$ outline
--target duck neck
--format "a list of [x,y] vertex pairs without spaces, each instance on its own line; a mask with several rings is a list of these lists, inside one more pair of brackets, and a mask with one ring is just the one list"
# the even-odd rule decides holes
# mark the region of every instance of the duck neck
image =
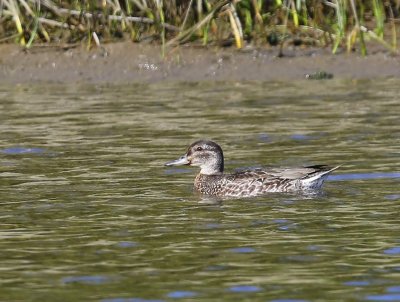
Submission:
[[218,160],[214,162],[212,162],[206,165],[201,167],[201,169],[200,174],[207,175],[222,175],[223,173],[224,167],[223,158],[221,162],[221,160]]

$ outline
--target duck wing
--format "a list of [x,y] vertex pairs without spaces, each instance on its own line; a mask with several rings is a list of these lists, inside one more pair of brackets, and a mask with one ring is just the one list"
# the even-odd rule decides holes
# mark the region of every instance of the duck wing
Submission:
[[286,192],[304,189],[319,189],[322,185],[328,174],[340,166],[334,168],[324,165],[315,165],[313,166],[291,168],[282,168],[260,169],[260,168],[238,172],[228,176],[226,186],[229,191],[238,196],[245,195],[256,195],[268,192]]
[[288,168],[277,168],[269,169],[265,171],[268,175],[273,176],[279,178],[290,179],[294,180],[295,179],[305,179],[317,175],[329,173],[334,170],[338,168],[337,166],[333,168],[326,165],[315,165],[311,166],[302,167]]
[[277,175],[277,171],[273,172],[260,169],[255,169],[253,170],[242,171],[228,176],[224,185],[227,195],[234,196],[254,196],[265,193],[270,192],[286,192],[292,190],[287,188],[292,187],[293,179],[283,178]]
[[314,165],[312,166],[301,167],[287,168],[269,168],[267,169],[257,168],[249,170],[244,170],[231,175],[238,179],[255,178],[280,179],[286,179],[290,180],[301,179],[305,179],[317,175],[329,173],[340,167],[338,166],[333,168],[329,166],[325,165]]

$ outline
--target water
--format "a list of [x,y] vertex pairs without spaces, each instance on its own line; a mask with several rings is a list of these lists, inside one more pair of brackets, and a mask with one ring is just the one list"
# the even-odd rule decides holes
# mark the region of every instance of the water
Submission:
[[[320,81],[281,83],[170,83],[146,85],[111,86],[21,86],[0,88],[0,222],[0,301],[100,301],[115,302],[190,301],[400,301],[400,199],[399,126],[400,100],[398,92],[399,80],[389,79],[378,81]],[[247,199],[205,200],[191,191],[195,169],[183,167],[167,168],[162,164],[183,154],[187,145],[199,138],[214,139],[223,146],[227,170],[265,165],[280,166],[315,164],[344,165],[327,181],[323,194],[314,197],[278,194]]]

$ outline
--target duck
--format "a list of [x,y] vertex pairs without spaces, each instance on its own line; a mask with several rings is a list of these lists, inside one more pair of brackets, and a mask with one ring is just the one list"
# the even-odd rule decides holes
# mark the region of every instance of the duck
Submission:
[[224,173],[224,157],[222,148],[216,143],[210,140],[198,140],[189,146],[186,153],[177,159],[165,163],[165,166],[177,166],[186,165],[199,167],[200,171],[195,178],[194,183],[194,190],[203,195],[225,197],[248,197],[261,195],[269,193],[288,193],[317,191],[320,190],[324,182],[329,174],[341,166],[331,167],[324,165],[315,165],[302,167],[286,168],[273,168],[267,169],[259,168],[237,172],[230,174]]

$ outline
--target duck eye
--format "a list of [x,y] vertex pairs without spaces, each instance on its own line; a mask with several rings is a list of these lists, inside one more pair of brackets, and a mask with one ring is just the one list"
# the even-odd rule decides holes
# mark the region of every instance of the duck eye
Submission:
[[199,146],[199,147],[196,148],[196,151],[202,151],[203,149],[203,148]]

